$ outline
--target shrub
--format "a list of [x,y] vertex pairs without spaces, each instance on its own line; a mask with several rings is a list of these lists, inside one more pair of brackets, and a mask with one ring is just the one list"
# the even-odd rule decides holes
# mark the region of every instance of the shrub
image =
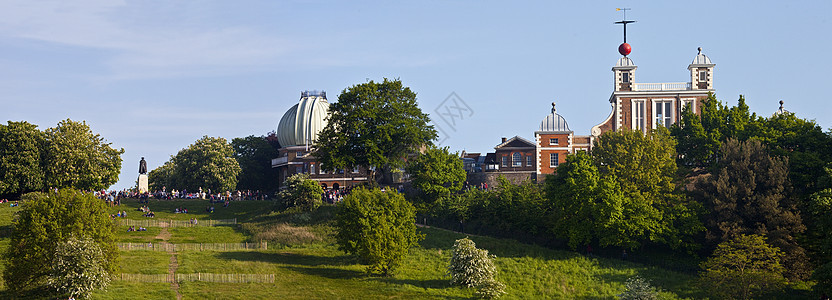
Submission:
[[336,226],[337,230],[336,239],[340,249],[348,253],[358,256],[362,262],[369,265],[367,273],[376,273],[387,276],[401,263],[411,247],[415,245],[424,236],[417,233],[415,223],[415,208],[402,195],[395,191],[383,192],[377,189],[369,190],[362,188],[353,190],[338,206],[338,210],[336,214]]
[[504,290],[505,286],[496,280],[497,269],[492,261],[493,255],[489,255],[487,250],[481,249],[477,249],[475,243],[466,237],[455,241],[453,248],[453,253],[449,263],[448,272],[451,277],[451,284],[477,288],[476,296],[483,298],[496,298],[505,293]]
[[658,292],[655,288],[650,285],[648,281],[641,277],[637,275],[632,277],[628,278],[625,284],[625,291],[621,294],[618,295],[618,299],[623,300],[654,300],[658,299]]
[[709,260],[702,263],[703,272],[700,274],[703,285],[714,293],[716,297],[723,299],[735,298],[748,299],[752,298],[759,292],[766,292],[779,289],[785,281],[783,275],[784,269],[779,262],[783,254],[780,250],[767,244],[764,237],[759,235],[740,235],[730,240],[720,243]]
[[110,280],[107,272],[103,266],[105,265],[105,257],[103,252],[96,244],[93,240],[87,237],[78,238],[73,235],[68,240],[57,245],[55,255],[52,261],[51,273],[47,280],[47,285],[62,295],[68,294],[74,297],[83,298],[87,298],[94,290],[106,287]]
[[14,230],[12,231],[10,245],[7,249],[4,258],[6,267],[3,274],[6,285],[13,293],[19,293],[44,287],[52,271],[53,259],[59,245],[67,242],[73,236],[83,236],[92,240],[104,256],[100,266],[110,274],[115,272],[118,250],[114,242],[114,227],[103,201],[95,198],[92,194],[69,190],[60,190],[57,194],[53,192],[47,193],[32,193],[24,195],[19,215],[13,222]]
[[322,199],[323,189],[316,181],[310,180],[308,174],[300,173],[291,176],[286,179],[286,189],[280,192],[280,196],[288,207],[299,207],[302,209],[309,211],[316,209],[322,204]]

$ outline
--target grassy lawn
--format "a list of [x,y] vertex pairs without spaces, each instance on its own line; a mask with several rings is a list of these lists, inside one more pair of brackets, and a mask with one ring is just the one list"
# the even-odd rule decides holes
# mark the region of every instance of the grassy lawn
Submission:
[[[185,299],[464,299],[472,297],[473,290],[450,286],[446,271],[453,242],[465,235],[434,228],[419,228],[427,236],[410,254],[392,277],[372,277],[364,274],[365,266],[358,264],[356,259],[338,250],[334,242],[333,215],[335,207],[325,206],[314,212],[271,212],[271,201],[234,202],[228,209],[215,205],[214,215],[203,212],[208,200],[164,201],[151,200],[150,206],[157,214],[157,219],[218,219],[237,218],[240,224],[232,226],[166,228],[169,243],[227,243],[269,241],[269,250],[247,251],[181,251],[175,254],[178,264],[177,273],[210,273],[275,274],[275,284],[247,283],[181,282],[179,291]],[[499,271],[498,279],[507,285],[505,299],[613,299],[622,292],[625,279],[639,274],[663,290],[664,299],[702,299],[707,295],[697,288],[695,274],[683,273],[616,259],[586,257],[575,252],[555,250],[509,240],[478,236],[469,236],[482,248],[497,256],[495,262]],[[114,280],[108,289],[94,294],[93,299],[176,299],[176,294],[169,283],[142,283]],[[121,251],[119,273],[142,274],[167,274],[172,253],[157,251]],[[162,228],[151,227],[145,232],[127,232],[125,225],[117,228],[117,240],[121,242],[158,242]],[[126,200],[121,207],[111,208],[111,213],[125,209],[130,219],[143,219],[136,200]],[[19,209],[0,206],[0,228],[8,228],[13,213]],[[803,299],[811,296],[804,290],[788,290],[773,298],[782,299]],[[8,233],[0,232],[0,252],[8,247]],[[195,210],[188,214],[173,214],[172,209],[179,206]],[[0,298],[7,296],[5,288],[0,286]]]

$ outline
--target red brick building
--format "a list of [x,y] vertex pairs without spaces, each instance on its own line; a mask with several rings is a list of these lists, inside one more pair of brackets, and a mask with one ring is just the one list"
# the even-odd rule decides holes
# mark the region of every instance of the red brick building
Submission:
[[535,148],[537,161],[536,166],[536,173],[538,178],[542,178],[541,175],[554,173],[559,164],[565,162],[566,155],[574,153],[577,151],[587,151],[591,146],[592,137],[588,136],[576,136],[573,131],[569,128],[567,121],[561,115],[557,114],[554,102],[552,106],[551,114],[545,117],[541,123],[538,131],[535,131]]
[[696,114],[700,114],[701,102],[711,93],[715,92],[713,72],[715,66],[707,56],[701,53],[701,49],[687,68],[690,76],[690,82],[653,83],[636,83],[635,71],[637,67],[633,61],[627,56],[621,57],[612,69],[614,76],[614,90],[609,99],[612,110],[606,120],[591,129],[591,135],[596,137],[607,131],[615,131],[625,129],[646,131],[663,126],[668,127],[680,120],[682,109],[691,108]]

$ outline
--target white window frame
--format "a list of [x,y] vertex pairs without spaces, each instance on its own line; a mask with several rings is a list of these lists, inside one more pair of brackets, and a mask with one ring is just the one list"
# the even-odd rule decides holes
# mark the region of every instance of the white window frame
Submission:
[[549,145],[558,145],[559,143],[559,138],[550,138],[549,141]]
[[316,174],[315,171],[316,171],[315,168],[315,164],[309,164],[309,173],[312,174]]
[[[646,116],[646,99],[632,99],[631,102],[632,121],[631,128],[634,130],[640,130],[644,131],[646,128],[646,123],[647,119]],[[639,107],[641,109],[639,112]]]
[[526,166],[529,167],[533,167],[534,165],[534,161],[533,156],[526,156]]
[[[651,102],[651,106],[652,110],[651,115],[651,120],[653,120],[652,129],[657,129],[659,124],[669,128],[669,126],[665,124],[669,119],[671,125],[675,123],[675,117],[676,113],[674,103],[675,105],[675,99],[653,99]],[[662,113],[661,120],[658,120],[659,116],[656,109],[656,104],[662,104]],[[663,115],[666,107],[666,106],[670,106],[670,116]]]
[[625,72],[620,73],[622,74],[622,83],[630,83],[630,73],[625,71]]
[[509,161],[509,157],[507,156],[502,156],[501,159],[501,167],[508,167]]
[[684,98],[681,100],[682,102],[681,108],[683,112],[687,106],[687,104],[690,104],[691,109],[693,109],[693,112],[696,112],[696,98]]
[[557,153],[550,153],[550,167],[553,168],[558,167],[559,163],[559,154]]
[[699,71],[699,76],[698,81],[701,82],[707,82],[707,72],[706,70],[703,70]]
[[517,152],[516,152],[512,154],[511,163],[513,168],[514,167],[522,167],[523,161],[523,157],[521,153]]

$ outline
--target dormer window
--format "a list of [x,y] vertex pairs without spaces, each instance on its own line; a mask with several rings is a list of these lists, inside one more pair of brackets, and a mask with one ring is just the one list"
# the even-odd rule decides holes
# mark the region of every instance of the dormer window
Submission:
[[706,82],[707,80],[707,72],[705,71],[700,71],[699,74],[699,82]]

